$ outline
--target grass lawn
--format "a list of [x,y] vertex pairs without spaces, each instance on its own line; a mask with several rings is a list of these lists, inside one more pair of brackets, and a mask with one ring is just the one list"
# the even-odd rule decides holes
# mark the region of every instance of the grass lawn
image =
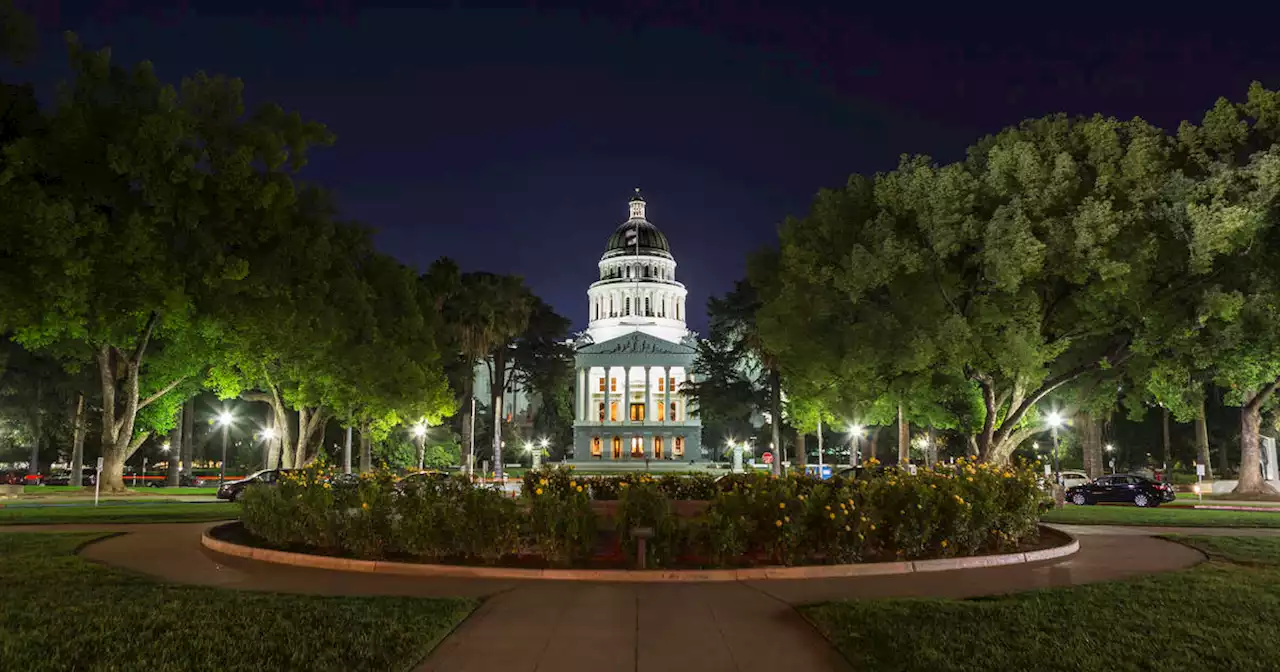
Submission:
[[1280,620],[1280,538],[1185,537],[1176,539],[1205,551],[1212,561],[1188,570],[1133,580],[970,600],[900,599],[835,602],[803,607],[802,612],[831,640],[856,669],[949,672],[989,670],[1116,671],[1161,669],[1212,670],[1274,670],[1280,655],[1280,640],[1274,636],[1274,624]]
[[239,504],[219,503],[156,503],[105,503],[98,507],[88,504],[31,507],[23,506],[0,507],[0,525],[71,523],[106,523],[195,522],[233,519],[239,516]]
[[1077,524],[1141,525],[1160,526],[1206,527],[1280,527],[1280,513],[1237,511],[1201,510],[1186,508],[1141,508],[1134,506],[1082,506],[1068,505],[1060,510],[1054,510],[1042,515],[1042,522]]
[[73,555],[76,548],[102,535],[58,533],[0,534],[0,576],[8,577],[0,605],[0,659],[11,670],[147,670],[151,672],[201,670],[223,672],[227,670],[410,670],[476,606],[472,600],[383,597],[330,597],[291,595],[160,584],[128,572],[91,563]]

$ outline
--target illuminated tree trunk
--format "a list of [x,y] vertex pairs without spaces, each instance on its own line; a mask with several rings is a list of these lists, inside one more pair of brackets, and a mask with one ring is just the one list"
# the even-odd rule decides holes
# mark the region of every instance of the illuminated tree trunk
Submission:
[[1080,433],[1081,438],[1084,469],[1088,477],[1092,479],[1102,475],[1104,471],[1102,451],[1102,430],[1101,421],[1091,414],[1086,412],[1081,412],[1075,418],[1074,422]]
[[[506,345],[504,344],[494,350],[492,371],[490,380],[491,405],[493,416],[493,434],[492,449],[495,476],[500,479],[503,475],[502,436],[503,407],[506,373]],[[629,413],[629,389],[626,393],[627,400],[623,405],[622,413]]]
[[188,399],[183,406],[182,415],[182,470],[189,475],[192,473],[192,465],[194,457],[194,399]]
[[782,464],[781,454],[782,450],[781,433],[781,407],[780,374],[776,368],[770,368],[770,402],[772,443],[778,454],[774,456],[772,472],[776,475],[782,475]]
[[83,487],[83,447],[87,427],[83,393],[77,393],[73,424],[73,436],[70,484],[76,487]]
[[360,425],[360,443],[361,447],[360,454],[360,470],[363,474],[372,470],[372,442],[370,434],[370,423],[366,421]]
[[175,427],[169,432],[169,449],[165,454],[167,462],[166,486],[171,487],[178,487],[180,483],[179,473],[180,463],[180,456],[182,452],[182,427],[183,415],[180,407],[176,420]]
[[1274,494],[1275,490],[1263,480],[1261,459],[1260,438],[1261,408],[1275,390],[1278,381],[1273,381],[1267,385],[1244,404],[1241,409],[1241,459],[1238,483],[1232,494]]
[[903,407],[899,403],[898,410],[898,464],[904,466],[909,463],[910,432],[909,425],[905,419]]
[[40,474],[39,463],[41,449],[44,436],[43,425],[43,381],[40,377],[36,381],[34,432],[28,472],[33,475]]
[[1213,469],[1211,464],[1210,453],[1207,431],[1207,425],[1205,413],[1205,400],[1201,398],[1195,422],[1195,428],[1197,448],[1197,457],[1199,463],[1205,465],[1206,475],[1207,479],[1213,479]]

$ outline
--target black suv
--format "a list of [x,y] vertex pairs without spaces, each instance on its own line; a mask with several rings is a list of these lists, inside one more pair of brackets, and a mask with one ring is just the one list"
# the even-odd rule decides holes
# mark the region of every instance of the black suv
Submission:
[[1065,497],[1066,501],[1079,505],[1089,505],[1101,502],[1106,503],[1132,503],[1140,507],[1154,507],[1174,500],[1176,495],[1172,486],[1166,483],[1155,482],[1141,476],[1133,475],[1105,475],[1087,483],[1067,489]]

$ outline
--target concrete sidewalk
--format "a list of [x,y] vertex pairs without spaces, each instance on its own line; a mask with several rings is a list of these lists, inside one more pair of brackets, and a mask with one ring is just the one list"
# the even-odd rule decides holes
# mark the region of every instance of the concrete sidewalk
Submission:
[[419,669],[437,671],[633,670],[642,671],[795,671],[844,670],[848,667],[822,637],[794,610],[794,605],[831,600],[902,596],[971,597],[1116,579],[1189,567],[1204,559],[1196,550],[1150,536],[1169,532],[1203,534],[1280,534],[1280,530],[1177,529],[1054,526],[1080,536],[1081,552],[1064,560],[1038,564],[874,577],[761,581],[726,583],[619,584],[574,582],[438,579],[350,573],[288,567],[226,557],[204,550],[198,540],[208,523],[185,524],[28,526],[11,531],[115,531],[127,533],[90,545],[81,554],[89,559],[138,571],[167,581],[239,589],[341,595],[469,596],[489,599],[429,656]]

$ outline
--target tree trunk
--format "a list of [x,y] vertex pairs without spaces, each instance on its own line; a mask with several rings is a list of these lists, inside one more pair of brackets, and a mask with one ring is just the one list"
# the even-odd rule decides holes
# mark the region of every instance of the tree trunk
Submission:
[[1211,464],[1205,412],[1205,400],[1201,398],[1195,423],[1195,427],[1197,450],[1197,458],[1199,463],[1205,465],[1206,478],[1213,479],[1213,469]]
[[44,434],[43,425],[43,378],[36,378],[36,403],[34,423],[34,434],[28,472],[33,475],[40,474],[39,461]]
[[344,474],[350,474],[352,469],[352,444],[353,432],[352,428],[349,424],[345,429],[345,440],[343,448],[343,466]]
[[167,462],[166,487],[178,487],[180,483],[180,456],[182,452],[182,423],[183,419],[181,408],[179,408],[175,426],[169,433],[169,449],[165,454]]
[[935,427],[930,423],[927,428],[927,436],[928,444],[926,452],[926,466],[930,466],[937,462],[937,449]]
[[802,466],[807,464],[807,457],[806,438],[803,432],[797,429],[793,442],[793,453],[795,454],[797,462]]
[[867,428],[869,436],[868,455],[868,461],[873,460],[878,460],[878,440],[881,430],[880,426],[871,426]]
[[312,408],[303,406],[298,409],[298,433],[296,443],[293,449],[293,468],[303,468],[318,455],[323,441],[324,429],[330,413],[322,407]]
[[980,454],[979,443],[979,436],[971,434],[967,436],[967,456],[974,459],[978,458]]
[[263,452],[264,456],[263,469],[272,469],[276,467],[279,459],[278,439],[279,433],[277,427],[276,416],[273,409],[269,408],[267,416],[267,439],[264,445]]
[[1169,472],[1172,464],[1171,455],[1171,445],[1169,421],[1170,415],[1168,408],[1162,405],[1162,434],[1163,456],[1163,469],[1164,479],[1167,481],[1171,480],[1171,476]]
[[1091,479],[1101,476],[1104,472],[1102,442],[1102,430],[1101,421],[1088,412],[1082,412],[1077,414],[1074,421],[1080,432],[1082,447],[1082,453],[1084,468],[1087,476]]
[[898,465],[903,466],[909,463],[910,457],[909,451],[910,443],[910,434],[909,423],[905,420],[903,407],[899,403],[898,410]]
[[370,433],[370,422],[363,422],[360,428],[360,472],[366,473],[372,470],[372,443]]
[[[491,388],[491,407],[494,421],[492,449],[495,477],[502,478],[503,474],[502,438],[501,436],[504,393],[506,374],[506,347],[505,343],[494,350],[492,361],[492,373],[490,378]],[[630,391],[626,390],[624,394],[623,413],[629,413]]]
[[[772,444],[777,448],[777,453],[781,453],[782,444],[781,439],[781,425],[782,421],[780,392],[780,372],[775,368],[771,368],[769,373],[770,379],[770,403]],[[782,475],[782,462],[779,455],[775,455],[772,466],[773,475]]]
[[73,487],[83,487],[83,449],[86,430],[86,419],[84,405],[84,393],[77,393],[73,424],[73,436],[70,483]]
[[194,456],[194,399],[188,399],[183,406],[182,411],[182,472],[191,475]]
[[1238,482],[1232,494],[1275,494],[1275,490],[1263,479],[1261,458],[1260,439],[1261,408],[1274,391],[1279,381],[1273,381],[1266,386],[1241,408],[1241,459]]
[[[474,396],[474,381],[475,367],[473,363],[464,379],[463,386],[464,392],[462,401],[464,405],[465,414],[463,418],[461,433],[461,452],[464,464],[468,463],[468,458],[474,453],[473,438],[475,405]],[[472,469],[472,465],[468,464],[468,469]]]

